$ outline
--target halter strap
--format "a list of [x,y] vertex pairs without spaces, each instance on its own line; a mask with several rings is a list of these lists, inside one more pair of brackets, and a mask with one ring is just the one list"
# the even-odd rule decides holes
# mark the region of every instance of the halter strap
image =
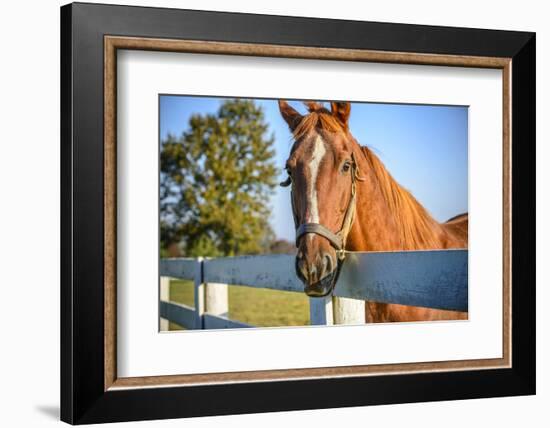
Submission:
[[296,244],[298,247],[298,242],[301,237],[306,234],[311,233],[317,234],[325,238],[330,241],[333,246],[337,249],[343,249],[343,242],[342,237],[338,234],[334,233],[327,228],[321,224],[317,223],[303,223],[296,231]]

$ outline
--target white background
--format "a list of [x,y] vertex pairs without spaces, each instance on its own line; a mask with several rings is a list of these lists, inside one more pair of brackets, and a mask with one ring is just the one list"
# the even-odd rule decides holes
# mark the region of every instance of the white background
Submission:
[[[502,74],[501,70],[388,64],[332,62],[277,58],[254,58],[157,52],[125,51],[119,53],[117,75],[118,175],[117,339],[117,368],[119,376],[126,377],[274,369],[494,358],[502,357],[502,258],[485,256],[502,253],[502,223],[494,220],[502,217],[502,116]],[[246,94],[265,98],[334,99],[469,106],[469,266],[469,321],[351,326],[324,328],[304,327],[223,331],[190,331],[174,334],[158,334],[158,122],[158,93],[217,95]],[[332,85],[323,85],[325,81],[339,82]]]
[[[58,423],[59,371],[59,53],[59,1],[4,2],[0,15],[3,49],[0,85],[1,119],[0,191],[3,204],[0,216],[1,285],[0,322],[2,333],[0,364],[2,425],[28,427],[52,426]],[[324,2],[285,0],[258,2],[212,0],[158,1],[126,1],[135,4],[335,18],[537,31],[537,81],[538,201],[537,205],[538,233],[538,288],[537,292],[538,396],[344,409],[336,409],[167,421],[143,422],[139,426],[220,427],[340,426],[347,423],[359,426],[458,427],[485,425],[504,427],[541,426],[549,421],[547,409],[550,402],[549,329],[550,318],[545,304],[550,298],[548,261],[550,252],[542,246],[550,240],[548,224],[549,213],[548,190],[542,185],[550,181],[548,164],[550,160],[548,116],[549,74],[550,30],[547,23],[549,15],[541,1],[480,1],[463,0],[460,4],[425,1],[358,2],[353,0],[328,1]]]

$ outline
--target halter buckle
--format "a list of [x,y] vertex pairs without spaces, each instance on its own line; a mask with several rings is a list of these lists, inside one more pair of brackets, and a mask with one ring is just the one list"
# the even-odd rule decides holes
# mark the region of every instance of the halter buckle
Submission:
[[337,256],[337,258],[341,261],[343,261],[344,260],[346,256],[346,252],[344,248],[343,248],[336,250]]

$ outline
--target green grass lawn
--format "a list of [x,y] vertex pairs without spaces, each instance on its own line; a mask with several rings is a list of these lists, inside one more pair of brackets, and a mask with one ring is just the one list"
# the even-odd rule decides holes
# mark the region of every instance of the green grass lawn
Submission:
[[[229,318],[259,327],[296,326],[309,325],[309,307],[307,295],[301,293],[280,291],[240,286],[229,286]],[[172,280],[170,284],[170,300],[190,306],[194,306],[193,285],[192,281]],[[170,330],[182,330],[178,325],[170,322]]]

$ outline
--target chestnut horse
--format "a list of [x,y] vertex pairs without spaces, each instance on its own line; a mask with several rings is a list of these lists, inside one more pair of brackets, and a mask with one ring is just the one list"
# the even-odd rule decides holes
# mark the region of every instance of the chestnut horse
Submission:
[[[348,102],[332,102],[330,111],[317,102],[306,102],[309,113],[302,116],[285,101],[279,100],[279,109],[295,138],[286,166],[288,178],[281,186],[291,185],[291,200],[296,229],[296,244],[298,248],[296,260],[296,273],[304,284],[306,294],[315,297],[325,296],[333,291],[346,250],[351,251],[389,251],[466,248],[468,241],[468,214],[459,215],[442,224],[433,219],[424,207],[406,190],[395,181],[378,158],[369,148],[359,145],[349,130],[348,124],[351,108]],[[366,322],[373,322],[466,319],[468,313],[373,302],[366,302]]]

